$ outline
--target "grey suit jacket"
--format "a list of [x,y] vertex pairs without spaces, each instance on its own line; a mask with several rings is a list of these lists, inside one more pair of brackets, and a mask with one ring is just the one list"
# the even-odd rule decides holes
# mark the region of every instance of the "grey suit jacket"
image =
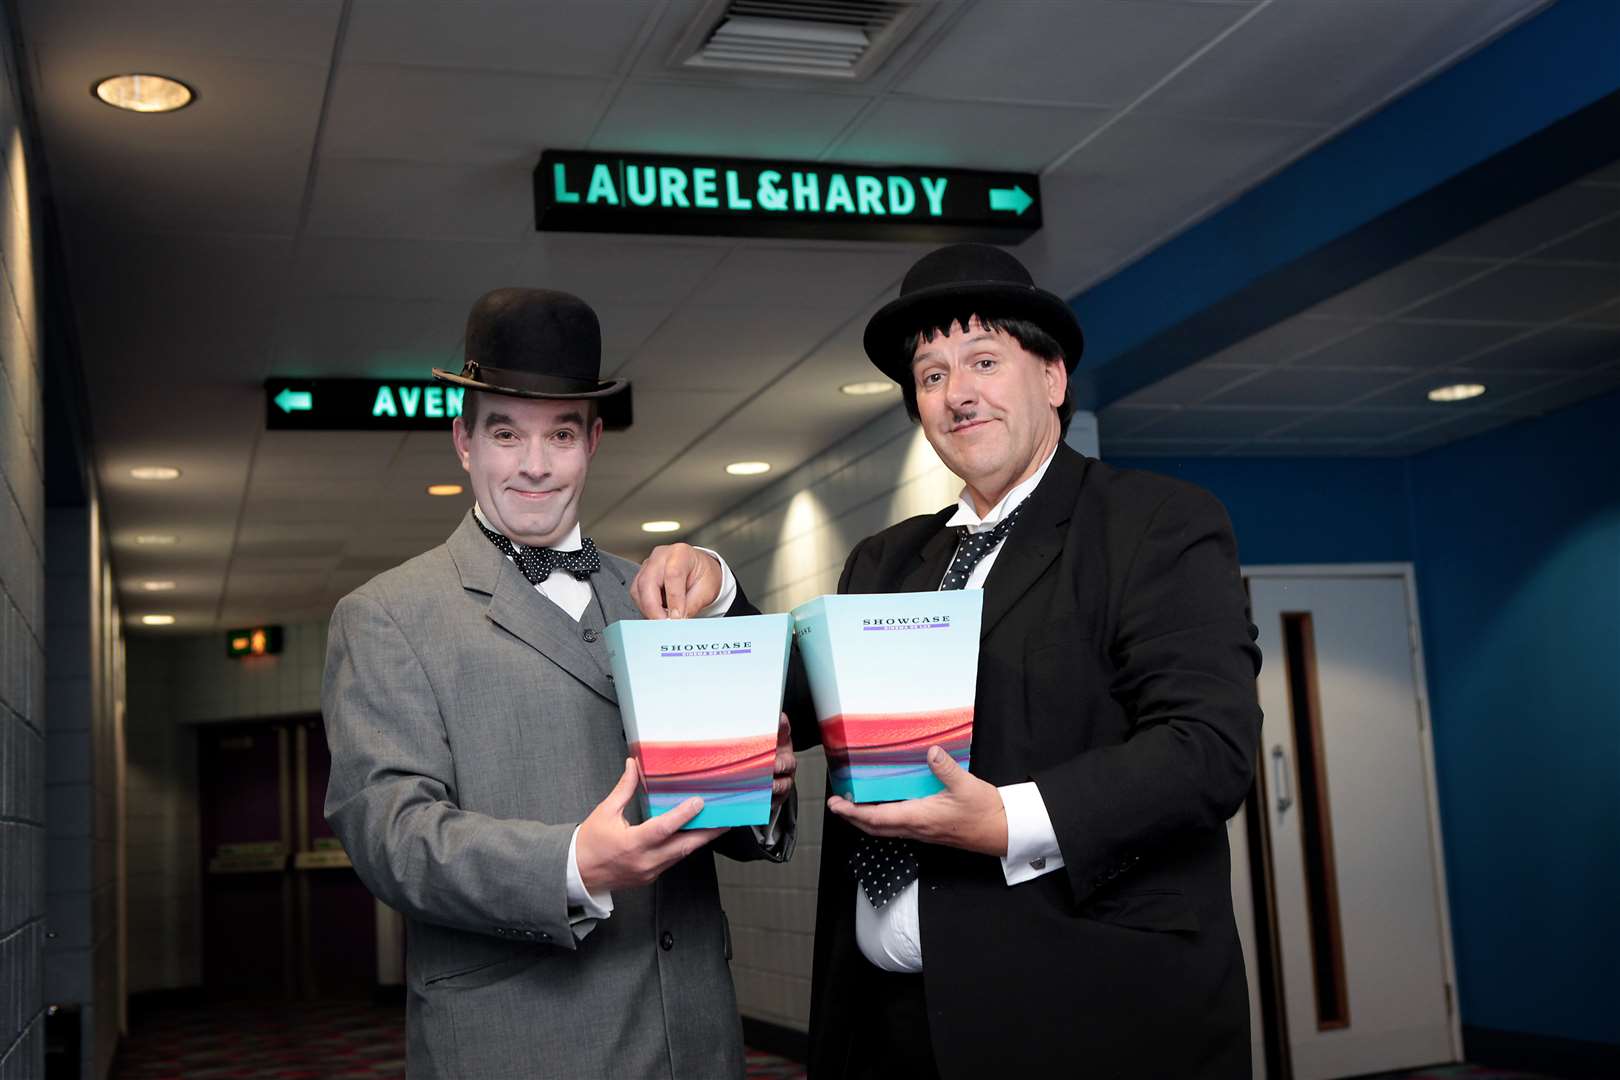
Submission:
[[[408,1075],[422,1078],[601,1077],[711,1078],[743,1075],[740,1028],[729,967],[729,934],[719,901],[712,857],[707,848],[675,866],[651,887],[615,892],[613,914],[576,944],[566,899],[567,852],[574,828],[618,781],[627,752],[612,679],[575,621],[548,600],[483,536],[469,513],[447,543],[373,579],[338,603],[331,622],[322,705],[334,763],[324,811],[368,888],[407,917]],[[627,589],[636,566],[608,554],[592,582],[607,622],[640,617]],[[733,856],[763,856],[745,829],[724,838]]]

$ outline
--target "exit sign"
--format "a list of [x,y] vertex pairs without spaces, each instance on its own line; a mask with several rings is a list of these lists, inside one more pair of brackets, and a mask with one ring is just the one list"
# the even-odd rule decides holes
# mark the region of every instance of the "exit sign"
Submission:
[[282,651],[283,641],[283,631],[280,625],[229,630],[227,634],[227,656],[234,659],[255,656],[277,655]]
[[937,242],[968,240],[1015,242],[1035,232],[1042,224],[1039,179],[1033,174],[777,160],[545,150],[533,176],[538,230]]
[[317,379],[271,379],[266,381],[266,427],[270,430],[447,430],[452,420],[461,414],[464,388],[429,380]]

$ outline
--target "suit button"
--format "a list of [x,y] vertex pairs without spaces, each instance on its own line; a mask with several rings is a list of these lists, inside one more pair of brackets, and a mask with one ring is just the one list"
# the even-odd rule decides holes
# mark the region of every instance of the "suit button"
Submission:
[[540,932],[538,935],[539,939],[543,941],[551,941],[551,935],[546,932]]
[[668,951],[672,950],[674,943],[673,933],[666,931],[660,936],[660,945],[663,950]]
[[592,628],[586,628],[582,634],[583,640],[588,643],[595,643],[598,639],[598,631]]

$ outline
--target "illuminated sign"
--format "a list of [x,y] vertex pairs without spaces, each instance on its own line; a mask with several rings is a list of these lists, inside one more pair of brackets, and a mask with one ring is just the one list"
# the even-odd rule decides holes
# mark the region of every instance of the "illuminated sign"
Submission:
[[766,160],[545,150],[534,176],[538,230],[943,242],[957,240],[1018,241],[1042,227],[1039,180],[1034,174]]
[[461,413],[464,389],[430,380],[317,379],[303,380],[271,379],[266,381],[266,427],[270,430],[448,430],[451,421]]
[[231,630],[227,632],[227,657],[232,658],[239,658],[280,654],[282,649],[283,633],[281,626],[262,627]]

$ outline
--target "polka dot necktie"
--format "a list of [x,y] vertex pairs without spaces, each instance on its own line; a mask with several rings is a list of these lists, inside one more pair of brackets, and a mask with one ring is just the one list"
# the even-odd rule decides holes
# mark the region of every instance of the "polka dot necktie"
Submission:
[[[874,910],[880,910],[919,876],[915,844],[908,839],[876,837],[861,833],[849,861],[849,869]],[[940,585],[940,591],[963,589],[974,570],[1007,535],[1024,505],[1022,502],[990,530],[975,534],[965,527],[959,528],[960,543]]]
[[546,580],[554,570],[560,569],[583,581],[601,569],[600,553],[589,537],[584,538],[580,550],[564,551],[541,547],[517,547],[505,536],[487,527],[482,521],[477,521],[479,527],[496,548],[512,559],[530,583],[536,585]]

